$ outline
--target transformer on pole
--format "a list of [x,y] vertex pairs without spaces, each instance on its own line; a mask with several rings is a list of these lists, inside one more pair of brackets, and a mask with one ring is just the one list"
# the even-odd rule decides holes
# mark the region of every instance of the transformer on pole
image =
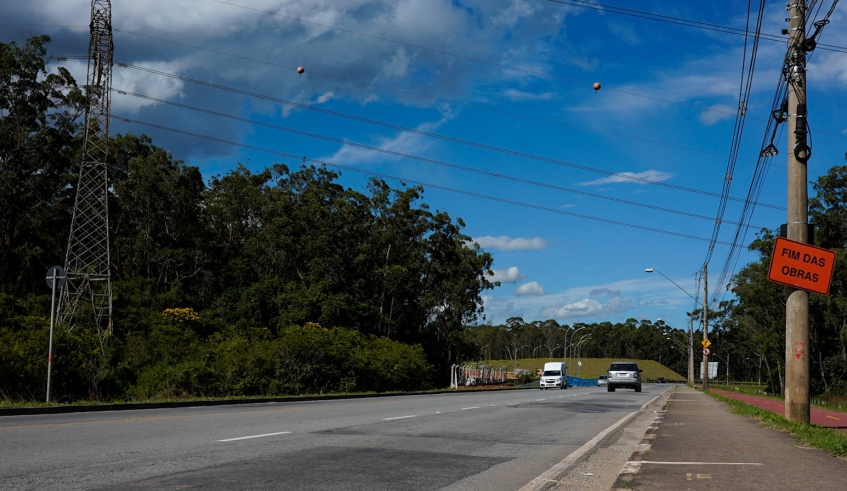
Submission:
[[60,298],[59,319],[68,326],[73,328],[75,316],[88,310],[87,306],[91,305],[94,321],[100,335],[101,343],[112,330],[112,292],[110,270],[110,249],[108,211],[108,168],[107,164],[110,115],[110,95],[112,75],[113,49],[110,0],[92,0],[88,65],[86,92],[87,96],[83,149],[76,197],[65,263],[66,281]]

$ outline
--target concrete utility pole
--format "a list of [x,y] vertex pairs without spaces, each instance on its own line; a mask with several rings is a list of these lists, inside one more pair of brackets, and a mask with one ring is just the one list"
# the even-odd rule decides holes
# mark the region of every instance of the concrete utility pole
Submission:
[[[703,269],[704,289],[704,293],[702,314],[703,324],[703,340],[707,340],[708,330],[708,267],[705,263]],[[703,391],[709,391],[708,375],[709,373],[708,366],[709,356],[704,353],[701,369]]]
[[689,358],[688,363],[688,385],[693,388],[695,383],[694,365],[693,338],[694,334],[693,329],[693,318],[689,314],[689,318],[688,349],[688,354]]
[[[807,163],[811,153],[807,142],[806,67],[806,54],[803,44],[805,40],[805,0],[791,0],[789,7],[789,46],[787,62],[787,101],[789,129],[788,133],[787,224],[787,239],[808,244],[808,208]],[[785,415],[787,420],[809,424],[810,418],[809,388],[810,382],[810,369],[807,349],[809,340],[809,295],[807,291],[787,287],[786,314],[786,352]]]

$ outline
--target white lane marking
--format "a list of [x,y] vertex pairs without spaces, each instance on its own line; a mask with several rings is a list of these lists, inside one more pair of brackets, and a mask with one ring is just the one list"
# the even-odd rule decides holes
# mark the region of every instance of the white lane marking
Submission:
[[287,434],[292,432],[281,432],[265,434],[247,436],[228,439],[216,440],[219,442],[227,442],[241,440],[257,438]]
[[751,463],[729,462],[672,462],[650,461],[632,461],[634,462],[638,462],[642,464],[650,464],[673,465],[749,465],[760,466],[764,463]]
[[464,408],[460,408],[463,410],[477,409],[481,407],[466,407]]
[[439,411],[434,414],[441,414],[441,411]]
[[537,401],[542,401],[546,399],[541,398],[543,399],[537,399]]
[[393,417],[387,418],[383,418],[384,421],[394,420],[410,418],[417,417],[416,415],[406,415],[408,416]]

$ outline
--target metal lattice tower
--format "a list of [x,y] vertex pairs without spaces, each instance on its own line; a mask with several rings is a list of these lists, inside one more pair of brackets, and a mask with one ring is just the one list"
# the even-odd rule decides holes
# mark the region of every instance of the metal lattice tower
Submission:
[[92,0],[87,85],[87,106],[85,114],[85,128],[82,159],[79,172],[79,179],[65,263],[66,281],[60,298],[59,319],[72,328],[76,314],[88,309],[83,305],[90,304],[93,309],[94,320],[102,340],[112,332],[112,299],[108,211],[108,176],[107,165],[110,111],[110,95],[113,59],[113,48],[110,0]]

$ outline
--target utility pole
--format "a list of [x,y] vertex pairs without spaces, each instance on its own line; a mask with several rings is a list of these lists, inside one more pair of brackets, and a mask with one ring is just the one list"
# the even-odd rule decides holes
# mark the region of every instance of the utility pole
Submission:
[[[704,286],[704,293],[702,315],[703,329],[702,327],[703,335],[703,341],[707,340],[708,330],[708,265],[704,264],[703,270]],[[709,391],[709,386],[708,377],[709,373],[708,366],[709,357],[704,351],[701,369],[703,391]]]
[[688,354],[689,358],[688,363],[688,384],[690,387],[694,387],[695,379],[694,368],[693,335],[694,337],[693,326],[693,319],[691,315],[689,315],[689,322],[688,345]]
[[110,95],[112,75],[113,49],[110,0],[92,0],[89,49],[89,58],[86,89],[87,99],[82,158],[65,264],[66,280],[59,302],[59,319],[69,327],[73,326],[74,318],[84,303],[90,303],[95,325],[100,335],[101,347],[107,335],[112,332],[112,294],[110,270],[110,254],[108,212],[108,174],[107,165],[110,113]]
[[[787,239],[808,244],[808,208],[807,163],[812,153],[807,142],[806,68],[805,33],[806,0],[791,0],[789,7],[789,46],[787,58],[787,101],[789,129],[788,134],[787,219]],[[808,424],[810,420],[809,390],[810,382],[810,372],[808,352],[809,332],[809,295],[807,291],[786,287],[786,338],[785,355],[786,359],[785,416],[787,420]]]

